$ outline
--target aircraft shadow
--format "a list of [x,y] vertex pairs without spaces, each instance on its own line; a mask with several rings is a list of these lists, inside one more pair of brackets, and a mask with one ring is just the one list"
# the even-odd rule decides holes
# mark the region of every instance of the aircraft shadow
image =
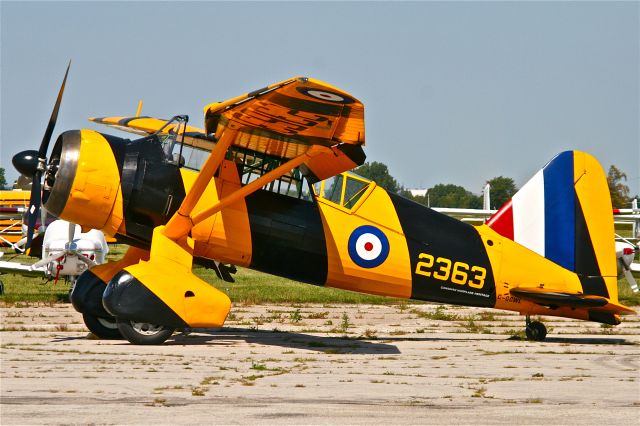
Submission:
[[379,342],[338,337],[312,335],[282,331],[273,331],[251,330],[240,328],[225,328],[217,330],[198,330],[191,334],[174,334],[164,345],[216,345],[227,346],[238,341],[270,346],[276,346],[294,349],[302,349],[319,352],[349,354],[399,354],[400,350],[395,345]]
[[70,341],[81,340],[87,340],[87,333],[83,334],[85,335],[79,336],[64,336],[56,337],[51,340],[52,343],[57,343]]
[[635,343],[628,341],[624,338],[604,337],[547,337],[544,342],[549,343],[569,343],[573,344],[594,345],[635,345]]
[[[463,335],[459,337],[416,337],[406,336],[378,337],[377,340],[328,336],[319,336],[282,331],[254,330],[242,328],[225,328],[218,329],[198,329],[189,334],[175,334],[163,345],[213,345],[228,346],[240,341],[248,343],[297,349],[304,349],[318,352],[352,354],[399,354],[401,350],[389,342],[443,342],[466,341],[470,342],[512,340],[526,342],[526,340],[511,337],[499,338],[470,338]],[[554,343],[584,345],[635,345],[636,343],[617,337],[547,337],[544,342],[527,342],[533,345],[540,343]],[[87,335],[81,336],[62,336],[52,339],[53,343],[87,339]]]
[[401,337],[395,336],[384,340],[403,341],[414,341],[418,342],[423,341],[427,342],[432,341],[445,341],[452,342],[456,341],[479,342],[486,341],[497,342],[507,340],[526,342],[533,344],[542,343],[565,343],[591,345],[634,345],[636,344],[623,338],[605,337],[548,337],[542,342],[528,341],[524,339],[510,337],[498,338],[491,338],[465,337],[463,333],[460,337],[454,337],[450,336],[444,337]]

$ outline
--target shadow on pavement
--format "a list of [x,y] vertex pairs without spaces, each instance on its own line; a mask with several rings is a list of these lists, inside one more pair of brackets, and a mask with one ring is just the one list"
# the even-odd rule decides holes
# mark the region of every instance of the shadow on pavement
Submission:
[[[547,337],[544,342],[529,341],[511,336],[464,334],[442,337],[380,336],[374,339],[326,336],[321,336],[283,331],[254,330],[242,328],[225,328],[216,329],[198,329],[188,333],[175,333],[164,345],[189,345],[232,346],[241,341],[262,345],[277,346],[295,349],[304,349],[318,352],[331,353],[370,354],[397,354],[401,351],[392,343],[409,341],[418,342],[470,342],[491,341],[496,342],[508,340],[517,341],[528,343],[533,346],[543,343],[551,343],[585,345],[637,345],[635,343],[619,337],[606,337],[602,336],[592,337]],[[88,339],[90,335],[74,336],[62,336],[54,338],[51,342],[61,342]],[[124,340],[122,344],[130,344]]]
[[190,334],[176,334],[164,345],[221,345],[228,346],[240,341],[271,346],[277,346],[295,349],[303,349],[320,352],[331,353],[366,354],[397,354],[401,352],[395,345],[379,342],[339,337],[319,336],[281,331],[274,331],[250,330],[239,328],[223,328],[218,330],[198,330]]

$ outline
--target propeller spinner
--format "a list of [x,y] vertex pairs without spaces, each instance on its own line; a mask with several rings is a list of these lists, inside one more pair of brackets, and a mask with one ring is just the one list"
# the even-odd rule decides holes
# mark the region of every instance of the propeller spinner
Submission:
[[52,134],[55,127],[71,63],[71,60],[67,67],[63,81],[61,86],[48,124],[38,151],[32,150],[23,151],[15,155],[12,160],[13,165],[20,173],[33,178],[29,205],[28,216],[27,241],[25,247],[26,249],[30,248],[33,238],[34,229],[42,201],[41,181],[44,173],[47,167],[47,159],[46,157]]

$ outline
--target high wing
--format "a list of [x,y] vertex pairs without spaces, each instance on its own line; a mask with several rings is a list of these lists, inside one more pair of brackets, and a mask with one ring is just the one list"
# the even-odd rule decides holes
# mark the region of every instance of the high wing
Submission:
[[[234,137],[231,143],[231,149],[252,155],[264,155],[283,160],[290,160],[307,152],[311,147],[319,145],[330,149],[322,154],[311,157],[300,166],[301,172],[312,182],[325,179],[364,163],[365,155],[361,147],[365,143],[364,120],[364,107],[362,103],[348,94],[328,84],[311,78],[295,77],[223,102],[212,103],[204,108],[205,118],[205,129],[188,126],[185,132],[185,145],[211,151],[217,142],[216,136],[233,129]],[[145,135],[151,134],[161,129],[168,121],[149,117],[100,117],[89,120],[130,132]],[[173,131],[173,126],[167,126],[161,132]]]
[[[134,116],[132,117],[118,116],[112,117],[93,117],[88,120],[105,125],[119,130],[143,136],[147,136],[156,133],[162,129],[161,133],[166,134],[175,131],[178,125],[170,125],[163,128],[169,121],[169,120],[145,116]],[[187,126],[184,133],[185,139],[185,145],[209,151],[215,146],[215,138],[206,136],[204,129],[191,126]]]

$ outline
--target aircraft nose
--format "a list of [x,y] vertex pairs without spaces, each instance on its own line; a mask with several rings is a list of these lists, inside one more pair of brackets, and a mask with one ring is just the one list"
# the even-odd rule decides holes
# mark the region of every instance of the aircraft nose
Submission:
[[37,168],[38,162],[38,150],[25,150],[14,155],[12,159],[12,163],[16,170],[20,173],[25,176],[32,177],[35,173]]
[[123,221],[122,200],[120,193],[120,175],[117,161],[110,143],[103,135],[91,130],[70,130],[61,134],[53,149],[47,169],[43,191],[43,205],[51,214],[68,221],[79,224],[84,227],[102,230],[109,235],[115,235]]

